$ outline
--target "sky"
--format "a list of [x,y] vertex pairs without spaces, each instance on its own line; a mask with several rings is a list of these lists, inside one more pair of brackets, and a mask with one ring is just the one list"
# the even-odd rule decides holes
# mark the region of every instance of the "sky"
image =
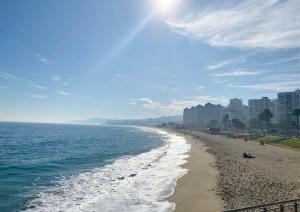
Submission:
[[209,102],[226,105],[230,98],[239,97],[247,104],[248,99],[265,96],[276,98],[278,92],[292,91],[300,87],[300,0],[294,0],[152,0],[116,0],[112,1],[100,0],[47,0],[43,1],[33,0],[22,1],[18,0],[1,0],[0,5],[0,121],[59,122],[99,117],[112,118],[145,118],[181,114],[184,108]]

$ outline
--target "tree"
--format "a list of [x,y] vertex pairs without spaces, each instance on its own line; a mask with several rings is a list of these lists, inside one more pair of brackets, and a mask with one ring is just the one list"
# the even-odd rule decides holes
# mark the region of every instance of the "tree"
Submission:
[[225,130],[228,130],[229,126],[228,128],[229,124],[229,114],[225,114],[222,120],[222,122],[224,126]]
[[237,129],[241,130],[245,128],[245,124],[238,119],[234,118],[233,120],[232,118],[232,125]]
[[268,132],[270,121],[273,116],[272,112],[268,109],[265,109],[264,111],[259,114],[259,120],[265,122],[266,124],[266,129]]
[[297,137],[299,133],[299,123],[300,109],[296,108],[298,109],[294,109],[293,114],[295,117],[296,115],[296,119],[297,131]]
[[260,123],[258,119],[254,118],[255,119],[250,119],[249,122],[249,127],[253,129],[259,129],[261,127]]

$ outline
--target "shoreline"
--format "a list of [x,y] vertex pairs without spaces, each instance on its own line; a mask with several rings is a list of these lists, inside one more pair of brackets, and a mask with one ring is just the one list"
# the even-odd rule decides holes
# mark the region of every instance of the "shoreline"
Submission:
[[187,212],[185,211],[194,212],[204,211],[207,212],[215,212],[222,211],[224,207],[224,204],[221,198],[217,193],[217,180],[218,172],[216,166],[216,159],[213,155],[208,152],[208,147],[202,142],[198,139],[194,139],[191,135],[186,135],[180,132],[173,130],[168,129],[167,132],[172,133],[185,138],[187,142],[191,145],[191,149],[189,153],[190,158],[187,158],[187,162],[181,167],[188,170],[187,174],[178,179],[172,195],[167,198],[168,201],[176,204],[176,208],[172,211],[179,212]]

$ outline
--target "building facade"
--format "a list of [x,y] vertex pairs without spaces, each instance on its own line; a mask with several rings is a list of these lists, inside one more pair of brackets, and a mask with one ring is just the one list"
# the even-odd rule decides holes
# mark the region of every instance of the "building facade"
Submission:
[[183,122],[184,126],[189,127],[205,127],[212,123],[219,126],[223,117],[225,113],[225,107],[218,105],[207,103],[205,106],[199,105],[195,107],[189,108],[184,109],[183,118]]
[[297,119],[293,116],[293,113],[294,109],[300,109],[300,91],[299,89],[293,92],[286,92],[278,93],[278,118],[279,122],[285,122],[290,124]]
[[249,114],[249,119],[257,119],[259,118],[259,114],[263,112],[265,109],[269,109],[273,114],[273,109],[274,111],[272,100],[267,97],[263,97],[260,99],[252,99],[248,100]]
[[249,118],[248,117],[248,107],[244,105],[242,99],[233,98],[235,99],[230,99],[230,102],[227,108],[226,109],[226,114],[228,114],[230,120],[234,119],[238,119],[243,122],[246,123],[247,123]]

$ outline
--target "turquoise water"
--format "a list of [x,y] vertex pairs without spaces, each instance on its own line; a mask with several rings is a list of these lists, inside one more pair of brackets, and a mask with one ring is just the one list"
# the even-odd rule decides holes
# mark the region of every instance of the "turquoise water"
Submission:
[[[47,192],[55,197],[61,195],[61,198],[71,194],[67,193],[62,194],[56,190],[51,193],[49,190],[63,187],[66,188],[66,183],[73,179],[73,185],[75,181],[80,185],[78,176],[82,173],[95,173],[94,169],[103,167],[113,163],[117,159],[126,156],[136,156],[149,151],[164,146],[164,135],[153,131],[147,131],[135,128],[123,127],[95,126],[64,125],[42,124],[0,123],[0,211],[18,211],[28,209],[34,209],[38,211],[46,211],[38,209],[42,202],[46,202]],[[79,190],[74,188],[72,195],[82,199],[86,194],[76,194]],[[131,168],[125,166],[130,163],[128,161],[120,167]],[[112,173],[110,168],[109,172],[113,177],[116,173]],[[99,190],[107,189],[106,187],[111,185],[107,185]],[[118,175],[123,176],[121,171]],[[38,198],[40,201],[33,201]],[[90,182],[91,178],[86,181]]]

